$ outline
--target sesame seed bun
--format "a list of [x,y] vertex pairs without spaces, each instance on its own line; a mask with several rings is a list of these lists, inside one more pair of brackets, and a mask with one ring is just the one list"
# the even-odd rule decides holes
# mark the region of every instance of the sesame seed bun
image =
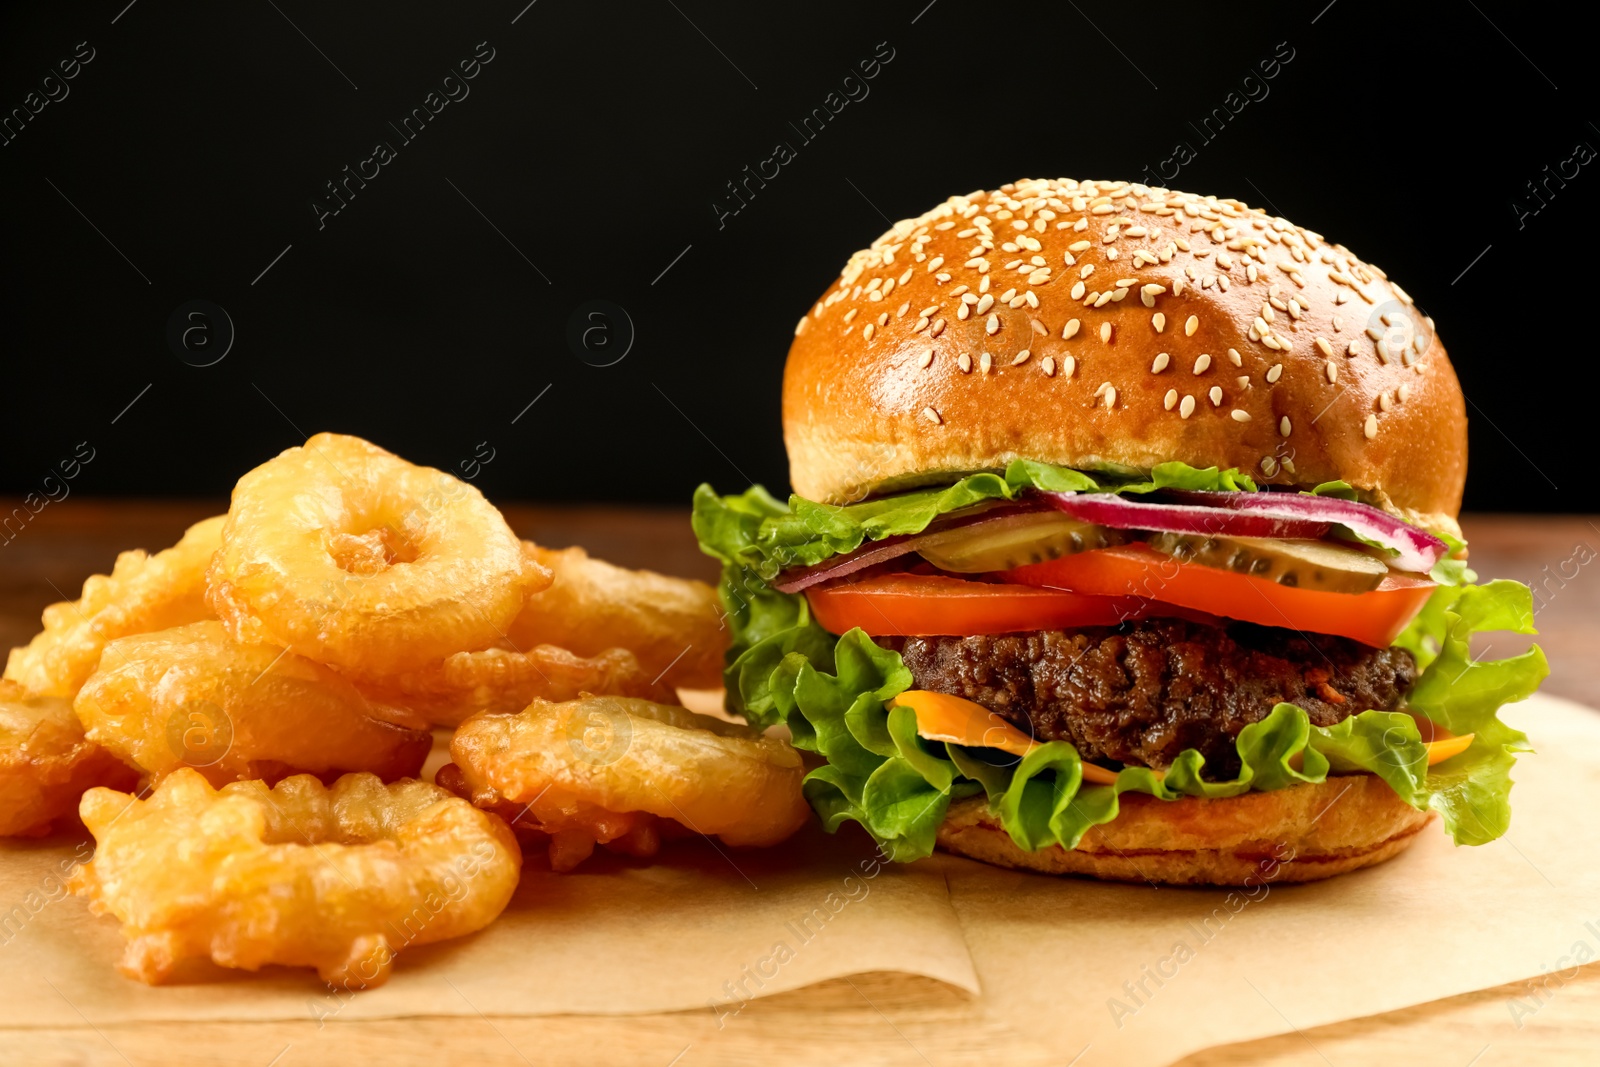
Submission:
[[1054,846],[1030,852],[1015,845],[981,795],[953,803],[938,833],[938,844],[948,851],[996,865],[1053,874],[1086,875],[1105,880],[1167,884],[1257,885],[1269,882],[1302,882],[1327,878],[1384,861],[1404,850],[1433,816],[1407,806],[1381,779],[1371,775],[1332,776],[1324,782],[1215,800],[1190,798],[1164,802],[1141,794],[1123,794],[1119,816],[1104,826],[1092,828],[1073,851]]
[[1348,481],[1369,501],[1419,525],[1455,532],[1466,468],[1466,415],[1457,377],[1428,320],[1382,272],[1314,233],[1240,203],[1130,183],[1029,180],[950,199],[918,218],[902,221],[849,260],[841,276],[798,325],[785,372],[783,416],[793,489],[806,498],[840,504],[1026,458],[1082,469],[1148,468],[1163,461],[1239,468],[1267,485],[1307,488],[1335,478]]

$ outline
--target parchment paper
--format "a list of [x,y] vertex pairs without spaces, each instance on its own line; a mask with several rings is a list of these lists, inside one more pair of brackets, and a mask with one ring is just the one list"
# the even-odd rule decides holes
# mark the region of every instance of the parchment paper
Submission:
[[1457,849],[1433,826],[1407,854],[1378,868],[1315,885],[1270,887],[1241,906],[1223,890],[1157,889],[1018,874],[943,855],[908,867],[876,866],[858,834],[829,837],[812,827],[780,850],[724,853],[706,845],[679,846],[656,866],[604,857],[567,876],[530,866],[509,912],[480,936],[403,952],[388,987],[335,997],[307,971],[221,972],[201,984],[150,988],[122,979],[112,967],[123,945],[114,920],[93,918],[77,898],[60,898],[52,874],[88,851],[77,837],[0,844],[0,1026],[45,1026],[144,1020],[370,1018],[421,1015],[627,1013],[687,1009],[737,1014],[746,999],[866,971],[904,971],[979,993],[982,1009],[1081,1064],[1164,1064],[1198,1049],[1385,1011],[1570,967],[1578,944],[1600,959],[1600,858],[1589,848],[1595,816],[1582,800],[1600,786],[1600,715],[1564,701],[1536,697],[1505,716],[1531,734],[1540,751],[1518,762],[1512,834],[1489,847]]
[[940,855],[928,864],[945,872],[978,970],[987,1010],[1062,1053],[1064,1063],[1083,1052],[1077,1066],[1165,1064],[1201,1049],[1366,1016],[1569,968],[1582,959],[1600,959],[1600,857],[1594,848],[1595,806],[1587,800],[1600,788],[1600,714],[1561,699],[1536,697],[1503,713],[1505,720],[1529,733],[1539,752],[1520,758],[1515,769],[1511,834],[1483,847],[1455,847],[1434,823],[1409,850],[1389,863],[1317,884],[1257,888],[1252,899],[1223,890],[1118,886],[1079,880],[1051,881]]
[[124,944],[115,919],[91,917],[84,902],[61,891],[57,873],[92,851],[82,840],[0,844],[0,899],[11,914],[0,914],[0,1026],[40,1026],[163,1020],[244,1020],[497,1014],[632,1013],[693,1008],[729,1014],[751,999],[846,975],[888,970],[923,975],[975,992],[978,984],[940,873],[927,866],[880,865],[861,838],[833,839],[813,824],[778,849],[739,852],[709,843],[677,843],[654,865],[600,853],[572,874],[554,874],[540,861],[530,859],[513,902],[495,923],[475,936],[403,951],[388,985],[358,994],[331,990],[306,969],[271,968],[254,975],[214,967],[201,984],[146,987],[113,970]]

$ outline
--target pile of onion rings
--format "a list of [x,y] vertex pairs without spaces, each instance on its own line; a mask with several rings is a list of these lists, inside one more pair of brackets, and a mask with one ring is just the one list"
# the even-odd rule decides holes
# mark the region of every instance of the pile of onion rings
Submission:
[[[548,845],[553,867],[568,870],[600,845],[637,856],[654,856],[665,838],[705,833],[732,845],[770,845],[788,837],[807,817],[799,755],[783,740],[671,706],[677,689],[717,686],[728,637],[714,591],[703,583],[614,566],[575,548],[552,550],[522,540],[475,487],[353,437],[322,433],[250,470],[236,485],[228,513],[193,525],[171,549],[122,553],[111,573],[88,578],[79,599],[46,608],[42,633],[10,655],[0,687],[0,835],[42,834],[75,809],[99,844],[96,859],[73,878],[73,890],[122,920],[129,942],[122,972],[149,983],[177,977],[191,958],[251,970],[270,963],[313,966],[325,980],[356,988],[382,983],[399,948],[481,929],[508,904],[521,868],[517,838]],[[415,781],[441,727],[459,727],[438,785]]]

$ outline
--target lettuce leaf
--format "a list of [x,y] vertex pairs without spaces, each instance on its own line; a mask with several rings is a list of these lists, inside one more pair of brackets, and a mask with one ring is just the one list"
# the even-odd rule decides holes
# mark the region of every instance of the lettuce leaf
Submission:
[[[1457,844],[1483,844],[1507,832],[1511,767],[1528,738],[1497,719],[1499,706],[1529,696],[1549,671],[1538,647],[1511,659],[1473,661],[1469,646],[1473,633],[1501,630],[1534,633],[1531,590],[1517,582],[1442,585],[1396,643],[1414,654],[1421,670],[1409,707],[1456,734],[1475,734],[1468,750],[1430,768],[1415,720],[1405,713],[1367,710],[1330,727],[1313,726],[1304,710],[1286,702],[1241,732],[1236,742],[1242,769],[1230,780],[1207,779],[1201,753],[1186,749],[1163,776],[1145,768],[1123,767],[1113,785],[1083,784],[1081,760],[1071,744],[1050,741],[1020,760],[1000,752],[927,741],[918,735],[912,711],[884,705],[913,682],[897,652],[879,647],[860,629],[835,638],[816,623],[803,596],[777,593],[766,583],[788,564],[783,553],[849,552],[865,539],[919,531],[936,516],[983,499],[1007,498],[1026,485],[1060,491],[1090,477],[1081,473],[1018,460],[1004,475],[975,474],[946,489],[922,491],[832,510],[797,500],[786,507],[758,487],[738,496],[719,497],[705,485],[695,494],[694,527],[703,550],[724,562],[720,594],[733,639],[725,672],[729,709],[760,725],[787,723],[796,745],[828,760],[805,778],[805,794],[831,832],[847,819],[861,824],[889,856],[905,862],[930,854],[951,800],[982,793],[1021,848],[1074,847],[1088,829],[1116,818],[1122,793],[1141,792],[1166,801],[1184,796],[1222,797],[1325,780],[1329,773],[1374,773],[1414,808],[1436,810]],[[1249,480],[1232,472],[1169,466],[1118,489],[1135,493],[1180,482],[1246,488]]]
[[696,491],[693,524],[704,550],[729,564],[746,566],[768,581],[786,568],[814,565],[834,555],[856,551],[864,542],[920,533],[939,517],[986,501],[1012,500],[1027,488],[1053,492],[1095,491],[1140,494],[1167,488],[1256,491],[1256,482],[1235,469],[1196,468],[1180,463],[1157,464],[1146,478],[1087,473],[1027,460],[1015,460],[1002,473],[986,472],[969,475],[946,487],[916,490],[845,506],[824,505],[793,495],[786,508],[758,485],[740,496],[720,498],[705,485]]

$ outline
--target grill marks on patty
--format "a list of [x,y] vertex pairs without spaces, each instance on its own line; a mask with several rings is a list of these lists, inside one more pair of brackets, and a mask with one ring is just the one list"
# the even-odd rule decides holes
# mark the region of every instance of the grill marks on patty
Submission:
[[1240,768],[1234,739],[1245,726],[1263,719],[1277,702],[1291,702],[1305,709],[1314,725],[1329,726],[1365,709],[1395,710],[1416,681],[1417,669],[1411,653],[1399,648],[1376,649],[1348,639],[1237,623],[1224,627],[1176,619],[1149,619],[1119,627],[960,637],[902,638],[899,649],[919,688],[957,695],[986,706],[1041,741],[1066,740],[1086,759],[1165,768],[1187,747],[1205,755],[1208,778],[1234,777]]

